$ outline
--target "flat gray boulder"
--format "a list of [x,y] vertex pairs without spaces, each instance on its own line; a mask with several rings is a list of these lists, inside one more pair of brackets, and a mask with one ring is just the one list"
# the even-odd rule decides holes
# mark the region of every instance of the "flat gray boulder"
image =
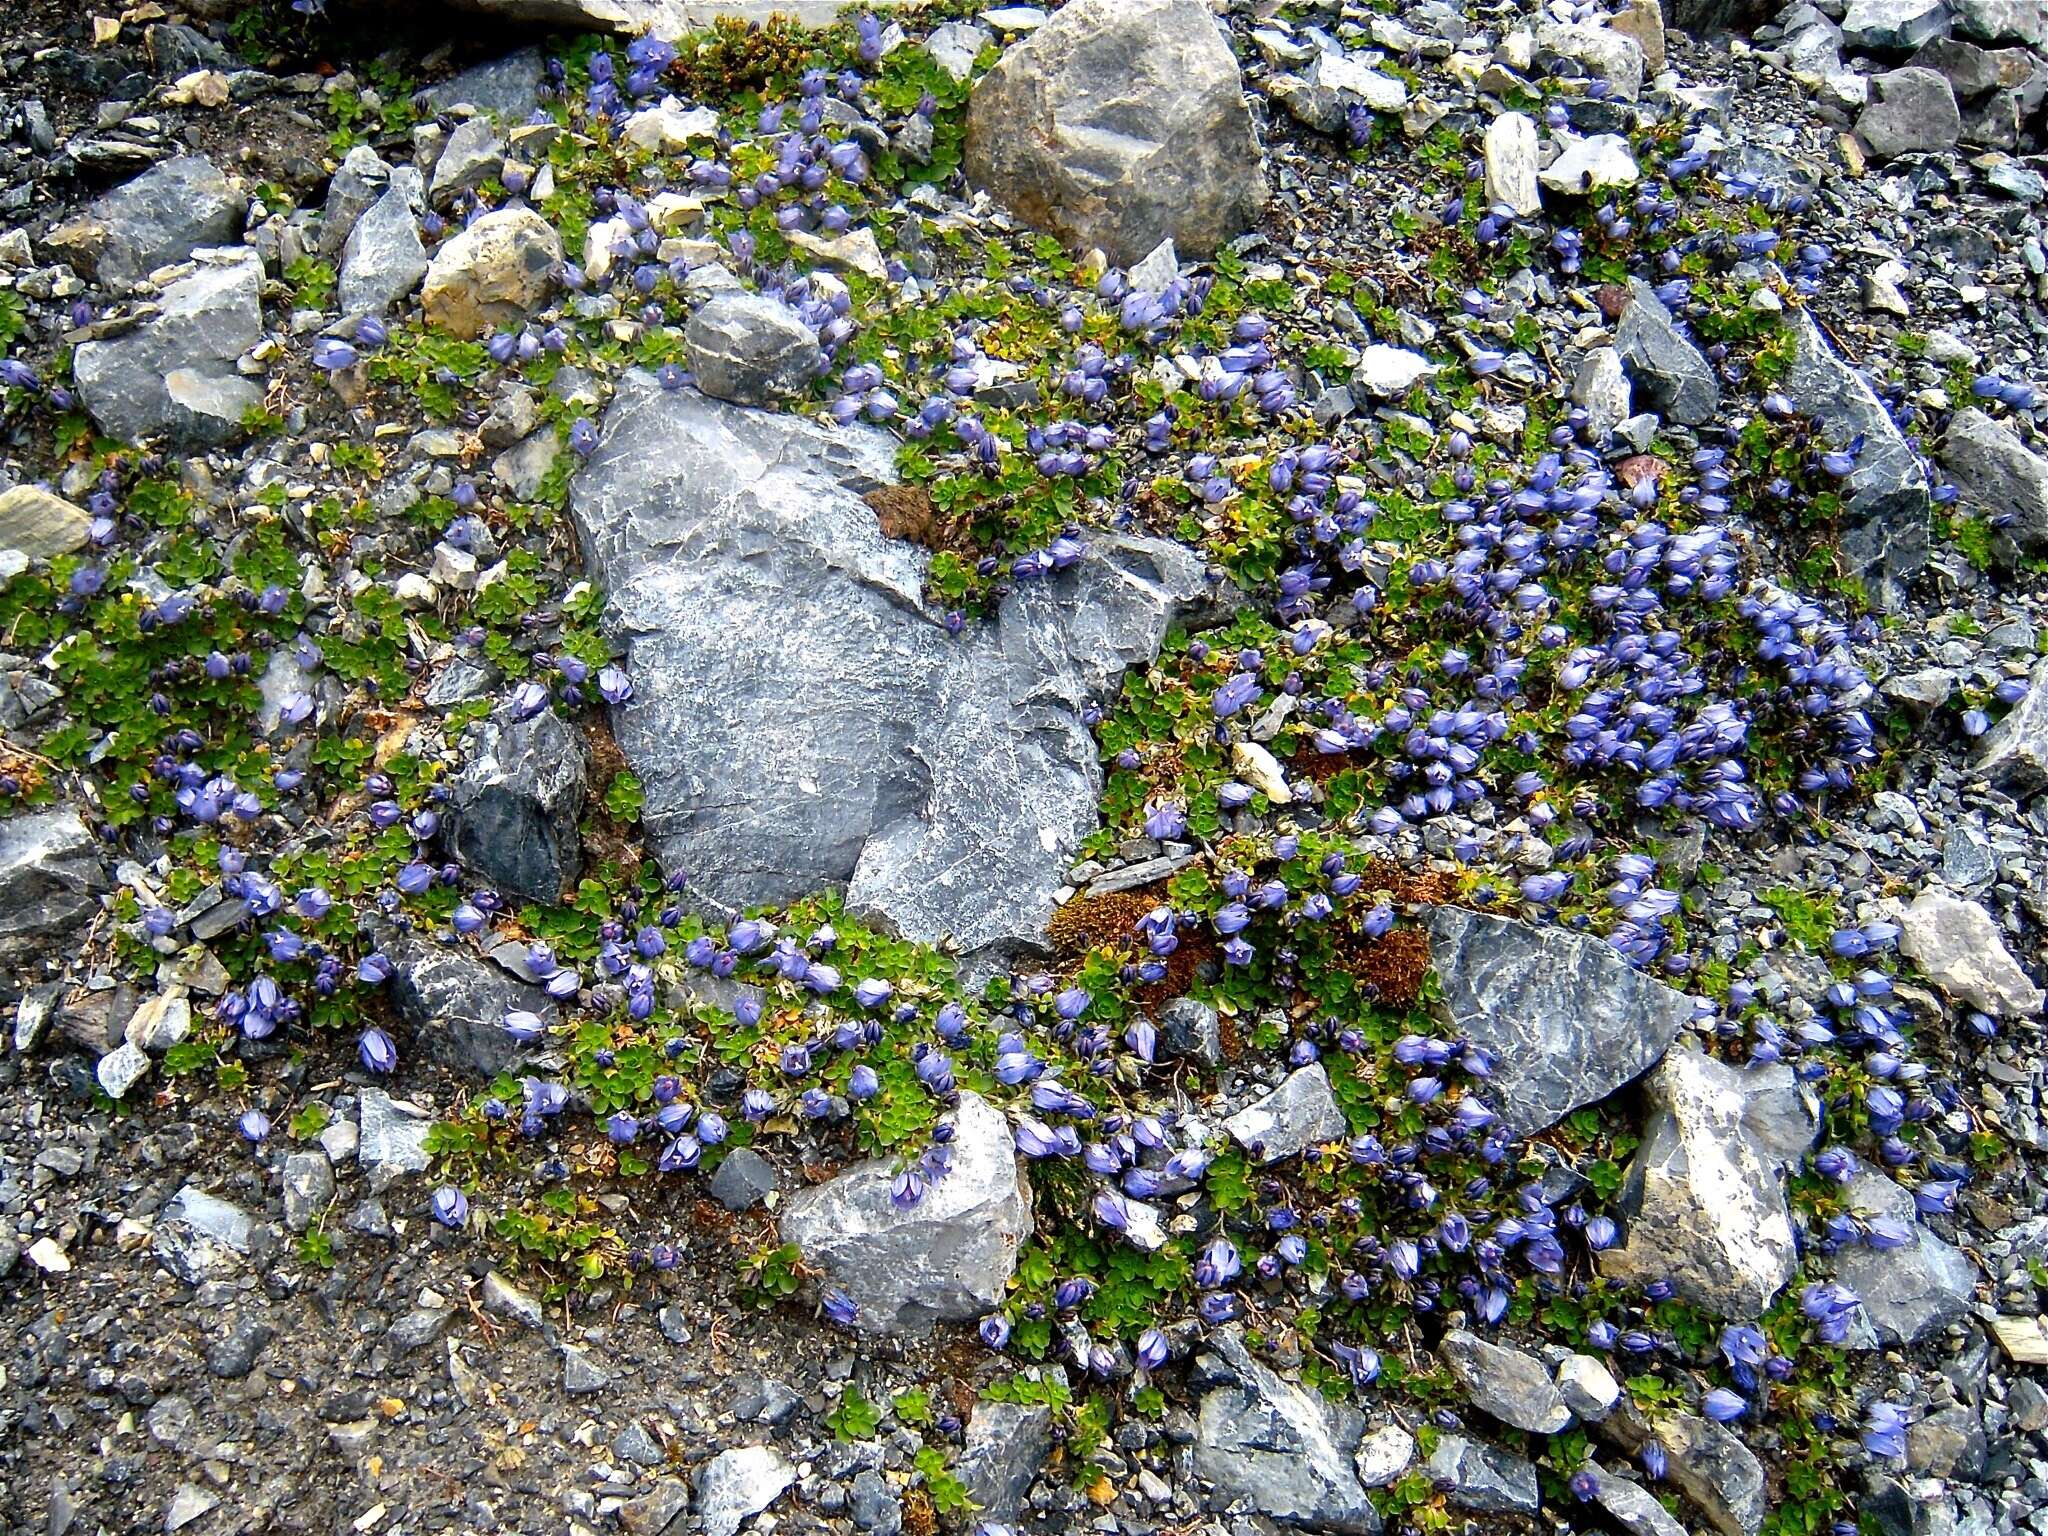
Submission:
[[236,362],[262,339],[262,262],[252,249],[203,252],[197,270],[166,287],[156,313],[131,331],[115,338],[81,343],[74,354],[73,371],[83,404],[96,422],[112,437],[129,441],[162,437],[183,448],[219,445],[241,434],[243,416],[264,398],[261,384],[236,372]]
[[827,1183],[792,1196],[781,1212],[780,1230],[826,1278],[824,1283],[847,1293],[859,1308],[853,1325],[869,1333],[924,1333],[935,1323],[967,1321],[986,1315],[1001,1303],[1020,1248],[1032,1229],[1029,1189],[1005,1115],[972,1092],[959,1096],[951,1168],[909,1209],[898,1208],[890,1198],[899,1160],[879,1157],[850,1168]]
[[198,248],[230,244],[240,236],[247,200],[240,187],[204,156],[182,155],[161,162],[96,200],[83,215],[51,232],[47,242],[111,290],[124,293],[158,268],[186,259]]
[[1343,1137],[1349,1127],[1332,1091],[1325,1068],[1319,1061],[1293,1071],[1278,1087],[1224,1122],[1226,1131],[1262,1165],[1296,1156],[1318,1144]]
[[645,789],[644,829],[664,868],[687,870],[697,900],[727,914],[833,887],[924,943],[952,935],[963,951],[1006,955],[1038,948],[1072,852],[1095,825],[1102,768],[1082,711],[1114,698],[1126,667],[1153,660],[1170,624],[1208,608],[1201,562],[1171,542],[1093,534],[1082,559],[1048,578],[1019,582],[992,618],[954,636],[924,598],[926,552],[885,537],[865,496],[893,479],[894,444],[885,434],[734,407],[688,389],[668,392],[637,371],[623,379],[594,453],[571,484],[571,504],[591,576],[608,593],[608,629],[626,653],[634,695],[611,713],[616,740]]
[[1526,1137],[1555,1124],[1576,1108],[1600,1101],[1660,1061],[1694,1012],[1690,998],[1636,969],[1601,938],[1453,907],[1439,907],[1430,918],[1431,961],[1441,986],[1442,1008],[1452,1028],[1492,1053],[1496,1067],[1485,1094],[1511,1135]]
[[1027,223],[1057,235],[1077,248],[1099,247],[1114,265],[1129,267],[1169,237],[1182,257],[1205,258],[1254,222],[1268,195],[1262,161],[1238,66],[1208,7],[1197,0],[1073,0],[1006,53],[975,87],[969,108],[964,163],[969,178]]

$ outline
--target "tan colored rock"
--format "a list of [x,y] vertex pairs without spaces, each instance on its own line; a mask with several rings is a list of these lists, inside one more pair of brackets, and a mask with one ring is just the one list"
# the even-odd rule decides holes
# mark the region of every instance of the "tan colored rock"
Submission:
[[544,303],[559,281],[564,253],[558,234],[531,209],[515,208],[489,213],[447,241],[435,254],[424,280],[422,300],[428,322],[461,338],[473,339],[503,325],[517,323]]
[[17,486],[0,494],[0,548],[16,550],[32,559],[45,559],[75,551],[86,543],[89,525],[88,514],[62,498],[33,486]]

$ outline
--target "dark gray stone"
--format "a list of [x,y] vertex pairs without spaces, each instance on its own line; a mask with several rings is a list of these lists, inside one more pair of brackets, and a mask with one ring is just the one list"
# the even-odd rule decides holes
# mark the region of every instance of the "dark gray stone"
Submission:
[[99,895],[112,887],[96,840],[76,810],[67,807],[38,811],[0,821],[0,964],[18,968],[50,946],[69,952],[99,908]]
[[547,708],[522,722],[502,713],[480,722],[464,734],[465,765],[450,785],[447,842],[454,855],[504,893],[536,901],[554,901],[581,872],[580,820],[585,801],[588,754],[581,732]]
[[672,1526],[688,1507],[690,1496],[688,1486],[678,1478],[658,1479],[651,1491],[619,1506],[619,1520],[629,1536],[660,1536]]
[[534,46],[466,69],[447,80],[421,90],[415,100],[429,113],[444,113],[458,106],[467,106],[491,113],[509,127],[525,123],[538,108],[545,67],[541,49]]
[[1918,1221],[1913,1195],[1884,1173],[1863,1166],[1843,1191],[1845,1207],[1859,1218],[1887,1217],[1906,1226],[1915,1239],[1908,1246],[1884,1251],[1865,1245],[1844,1246],[1834,1253],[1835,1275],[1862,1299],[1862,1314],[1876,1334],[1858,1339],[1852,1330],[1850,1343],[1869,1347],[1911,1344],[1968,1315],[1978,1274],[1969,1258]]
[[275,1328],[260,1318],[245,1316],[237,1321],[226,1333],[212,1340],[206,1347],[205,1362],[210,1374],[225,1379],[240,1379],[250,1374],[261,1354],[275,1336]]
[[2039,0],[1947,0],[1955,31],[1965,37],[1988,43],[2014,43],[2038,50],[2048,45],[2048,16]]
[[1364,1417],[1348,1404],[1332,1402],[1282,1378],[1251,1357],[1234,1326],[1207,1341],[1189,1381],[1201,1394],[1188,1468],[1207,1487],[1206,1506],[1219,1512],[1241,1507],[1286,1524],[1321,1531],[1377,1536],[1382,1522],[1353,1464],[1364,1437]]
[[215,446],[239,435],[244,414],[263,400],[262,385],[235,372],[235,363],[262,339],[262,262],[253,250],[222,252],[164,290],[156,315],[121,337],[79,344],[74,355],[73,373],[85,408],[110,436],[130,441],[162,436],[178,446]]
[[95,201],[82,217],[52,232],[48,241],[117,293],[128,290],[158,268],[183,260],[200,247],[229,245],[240,236],[246,203],[240,189],[207,158],[184,155],[163,161]]
[[858,1304],[855,1326],[870,1333],[923,1333],[935,1322],[973,1320],[999,1306],[1022,1244],[1031,1232],[1030,1193],[1005,1115],[971,1092],[962,1092],[956,1109],[952,1167],[912,1209],[898,1209],[889,1196],[899,1165],[894,1158],[875,1158],[845,1171],[826,1184],[796,1193],[779,1216],[782,1237],[801,1248],[807,1260]]
[[2000,519],[1995,543],[2010,564],[2017,555],[2036,555],[2048,550],[2048,461],[2031,450],[2010,430],[1974,406],[1956,413],[1951,419],[1940,449],[1942,464],[1960,491],[1960,503],[1986,522]]
[[1220,1018],[1215,1008],[1196,999],[1182,997],[1172,1001],[1161,1012],[1158,1024],[1159,1050],[1166,1055],[1214,1064],[1220,1061],[1222,1052]]
[[428,193],[430,202],[437,208],[446,208],[500,175],[504,166],[505,146],[490,116],[476,116],[457,123],[435,161]]
[[1573,1418],[1551,1374],[1540,1359],[1517,1350],[1487,1342],[1463,1330],[1446,1333],[1438,1348],[1445,1365],[1473,1405],[1502,1423],[1535,1434],[1556,1434],[1571,1426]]
[[886,1479],[872,1468],[856,1473],[849,1487],[849,1508],[855,1529],[885,1536],[895,1536],[904,1528],[900,1502]]
[[1578,1107],[1599,1101],[1656,1064],[1694,1013],[1687,996],[1634,968],[1600,937],[1443,906],[1430,919],[1431,962],[1441,985],[1442,1007],[1453,1029],[1493,1053],[1496,1071],[1485,1092],[1505,1128],[1519,1139],[1547,1128]]
[[408,936],[388,941],[383,950],[396,967],[391,984],[393,1000],[401,1018],[416,1030],[415,1042],[427,1059],[482,1079],[489,1080],[519,1061],[523,1053],[501,1027],[507,1011],[533,1011],[551,1026],[557,1020],[554,1005],[540,989],[523,984],[467,950]]
[[1630,1536],[1687,1536],[1686,1527],[1669,1513],[1651,1492],[1638,1483],[1616,1476],[1594,1463],[1589,1463],[1586,1469],[1594,1479],[1593,1500]]
[[401,1357],[435,1342],[445,1331],[455,1315],[451,1307],[412,1307],[401,1315],[384,1333],[384,1342],[397,1355]]
[[691,315],[683,333],[687,356],[698,388],[714,398],[746,405],[763,405],[803,390],[825,365],[815,332],[791,308],[772,298],[743,292],[715,294]]
[[964,157],[968,176],[1022,219],[1081,248],[1100,247],[1115,266],[1131,266],[1168,238],[1183,257],[1205,258],[1255,220],[1267,197],[1263,166],[1237,63],[1207,7],[1196,0],[1074,0],[1005,55],[973,88]]
[[1975,766],[1990,782],[2030,794],[2048,787],[2048,662],[2036,667],[2026,692],[2016,706],[1980,740]]
[[710,1192],[726,1209],[737,1212],[749,1209],[777,1190],[778,1182],[774,1167],[758,1153],[747,1147],[733,1149],[722,1159],[710,1182]]
[[291,1153],[286,1157],[282,1173],[285,1228],[293,1232],[304,1232],[335,1198],[336,1182],[332,1165],[326,1153],[317,1149]]
[[1783,1189],[1783,1171],[1805,1154],[1818,1130],[1817,1111],[1784,1064],[1735,1069],[1688,1047],[1669,1054],[1644,1084],[1649,1116],[1621,1195],[1620,1208],[1627,1221],[1626,1242],[1597,1256],[1603,1273],[1630,1283],[1668,1278],[1681,1298],[1718,1317],[1746,1320],[1759,1316],[1797,1270],[1797,1248]]
[[1916,455],[1867,382],[1838,357],[1810,313],[1801,309],[1789,320],[1796,333],[1793,363],[1784,380],[1784,390],[1803,413],[1815,419],[1821,435],[1831,448],[1843,448],[1859,436],[1864,440],[1852,474],[1842,483],[1844,531],[1839,544],[1845,573],[1863,582],[1873,602],[1889,610],[1902,601],[1904,585],[1927,563],[1930,517],[1926,478]]
[[1097,534],[1079,563],[1046,579],[1020,582],[992,619],[954,637],[924,600],[926,553],[883,537],[864,495],[893,479],[893,443],[885,435],[733,407],[629,373],[605,419],[600,446],[572,483],[572,505],[591,575],[609,595],[609,629],[627,648],[635,695],[612,715],[617,742],[647,791],[643,825],[665,868],[688,870],[698,900],[724,913],[842,886],[854,908],[882,912],[908,937],[1001,956],[1038,948],[1064,871],[1095,820],[1102,771],[1082,710],[1115,697],[1126,667],[1153,659],[1170,623],[1204,610],[1200,561],[1175,544]]
[[1637,280],[1630,284],[1631,297],[1617,324],[1615,346],[1632,382],[1647,403],[1676,422],[1695,426],[1711,420],[1719,405],[1720,387],[1710,363],[1680,330],[1670,313],[1647,284]]
[[369,1177],[372,1193],[381,1193],[398,1178],[424,1172],[432,1164],[426,1141],[435,1121],[431,1114],[408,1101],[397,1100],[380,1088],[364,1088],[359,1099],[357,1163]]
[[975,1404],[966,1432],[963,1450],[953,1469],[979,1507],[982,1518],[1006,1522],[1018,1522],[1031,1486],[1051,1454],[1054,1441],[1051,1409],[1043,1405],[1010,1404],[983,1400]]
[[1873,99],[1857,120],[1856,131],[1878,160],[1888,160],[1906,154],[1936,152],[1954,147],[1963,127],[1953,89],[1944,77],[1930,69],[1907,67],[1874,77],[1871,83]]
[[1535,1465],[1524,1458],[1459,1434],[1442,1434],[1423,1469],[1451,1504],[1477,1513],[1498,1514],[1535,1514],[1540,1507],[1540,1487]]

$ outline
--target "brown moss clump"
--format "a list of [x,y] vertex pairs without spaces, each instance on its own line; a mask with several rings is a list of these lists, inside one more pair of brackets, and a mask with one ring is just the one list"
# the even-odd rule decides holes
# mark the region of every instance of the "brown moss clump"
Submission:
[[1395,928],[1377,940],[1362,938],[1352,971],[1385,1006],[1403,1008],[1416,1004],[1431,964],[1427,936],[1415,928]]
[[1097,896],[1079,895],[1055,911],[1047,926],[1047,937],[1061,958],[1073,958],[1093,949],[1128,950],[1135,943],[1135,926],[1140,918],[1167,899],[1162,887],[1155,885]]
[[928,1493],[921,1486],[906,1490],[901,1501],[902,1527],[907,1536],[935,1536],[939,1528],[935,1509]]

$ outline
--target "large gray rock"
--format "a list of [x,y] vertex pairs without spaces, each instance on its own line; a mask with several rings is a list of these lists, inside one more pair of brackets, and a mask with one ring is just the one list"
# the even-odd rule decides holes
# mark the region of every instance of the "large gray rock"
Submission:
[[96,839],[75,810],[67,807],[33,812],[0,821],[0,964],[18,968],[47,948],[75,954],[79,937],[99,909],[99,895],[112,887]]
[[1198,560],[1177,545],[1096,535],[1082,561],[1050,578],[1020,582],[992,619],[954,637],[924,600],[926,554],[884,537],[864,496],[892,479],[893,445],[886,435],[738,408],[631,373],[622,381],[596,451],[571,484],[572,506],[591,575],[609,595],[608,626],[627,651],[635,694],[611,715],[618,744],[645,787],[644,829],[665,867],[687,870],[697,899],[726,911],[786,901],[823,887],[844,887],[853,906],[883,912],[907,935],[929,943],[951,933],[965,952],[1036,948],[1072,851],[1094,826],[1102,773],[1082,710],[1115,697],[1125,667],[1153,659],[1170,623],[1195,611],[1206,587]]
[[775,299],[743,291],[714,295],[690,316],[683,335],[687,354],[698,388],[714,398],[749,405],[761,405],[802,390],[824,367],[824,358],[815,333],[793,310]]
[[1532,925],[1459,907],[1439,907],[1430,919],[1431,962],[1440,982],[1442,1007],[1453,1029],[1492,1052],[1496,1070],[1486,1092],[1504,1127],[1520,1138],[1547,1128],[1578,1107],[1598,1101],[1651,1068],[1664,1055],[1694,1012],[1690,999],[1633,967],[1598,936]]
[[1986,43],[2013,43],[2037,50],[2048,45],[2048,14],[2040,0],[1947,0],[1955,31],[1962,36]]
[[1041,1404],[1013,1404],[983,1400],[976,1403],[966,1430],[962,1451],[953,1469],[979,1507],[978,1514],[989,1520],[1014,1522],[1020,1519],[1029,1489],[1050,1456],[1054,1445],[1051,1408]]
[[1955,146],[1963,124],[1952,87],[1944,76],[1925,68],[1907,67],[1874,77],[1871,83],[1875,98],[1857,120],[1856,131],[1878,160],[1888,160],[1905,154],[1938,152]]
[[1620,1201],[1627,1223],[1626,1243],[1598,1255],[1604,1273],[1632,1284],[1667,1278],[1681,1298],[1718,1317],[1747,1321],[1760,1315],[1797,1270],[1797,1249],[1782,1186],[1784,1170],[1804,1155],[1818,1129],[1817,1113],[1784,1064],[1734,1069],[1691,1048],[1673,1051],[1646,1080],[1645,1095],[1650,1112],[1641,1143],[1630,1165]]
[[1364,1417],[1347,1403],[1334,1403],[1280,1377],[1252,1357],[1234,1327],[1208,1340],[1191,1373],[1190,1384],[1202,1392],[1188,1468],[1207,1487],[1206,1506],[1220,1512],[1241,1506],[1287,1525],[1313,1530],[1376,1536],[1383,1524],[1355,1470],[1355,1457],[1364,1438]]
[[1650,406],[1679,423],[1696,426],[1711,419],[1719,405],[1720,385],[1709,362],[1680,330],[1671,314],[1648,285],[1636,280],[1630,284],[1630,299],[1617,324],[1615,346],[1632,381]]
[[1858,1339],[1853,1329],[1849,1341],[1864,1347],[1909,1345],[1968,1315],[1978,1274],[1970,1259],[1917,1220],[1914,1196],[1884,1173],[1863,1166],[1843,1191],[1845,1208],[1860,1219],[1888,1218],[1913,1232],[1913,1242],[1904,1247],[1883,1250],[1862,1244],[1840,1247],[1834,1257],[1835,1276],[1859,1296],[1874,1335]]
[[972,1092],[961,1093],[956,1114],[952,1166],[911,1209],[900,1209],[890,1199],[899,1161],[888,1157],[869,1160],[788,1199],[779,1221],[783,1238],[798,1245],[808,1262],[823,1272],[827,1284],[847,1292],[859,1307],[854,1326],[871,1333],[923,1333],[936,1322],[973,1320],[998,1307],[1032,1225],[1029,1190],[1005,1115]]
[[1847,47],[1858,52],[1898,52],[1908,50],[1949,31],[1951,9],[1945,0],[1852,0],[1842,18],[1843,40]]
[[1815,420],[1829,448],[1843,449],[1859,436],[1864,440],[1852,473],[1841,484],[1845,530],[1838,542],[1845,574],[1864,583],[1874,603],[1886,609],[1898,606],[1905,584],[1925,565],[1929,547],[1929,498],[1925,475],[1918,458],[1865,379],[1838,356],[1810,314],[1802,309],[1789,321],[1795,331],[1795,352],[1783,388],[1801,411]]
[[1585,1470],[1593,1477],[1593,1500],[1630,1536],[1687,1536],[1686,1527],[1669,1513],[1653,1494],[1639,1483],[1615,1476],[1596,1464],[1589,1463]]
[[1997,923],[1981,905],[1929,886],[1901,914],[1900,950],[1935,986],[1958,1003],[1999,1017],[2023,1017],[2041,1011],[2044,993],[2006,949]]
[[240,187],[203,156],[183,155],[164,161],[96,200],[82,216],[51,232],[49,242],[111,290],[126,291],[158,268],[183,260],[200,247],[226,245],[240,235],[246,201]]
[[1541,1505],[1537,1468],[1526,1459],[1462,1435],[1443,1434],[1426,1461],[1424,1471],[1449,1502],[1472,1512],[1490,1514],[1535,1514]]
[[1615,1414],[1596,1427],[1601,1436],[1633,1456],[1654,1440],[1667,1455],[1667,1480],[1706,1517],[1707,1524],[1723,1536],[1757,1536],[1768,1511],[1763,1468],[1738,1435],[1712,1421],[1693,1414],[1660,1412],[1652,1423],[1625,1397]]
[[532,1011],[551,1027],[556,1017],[554,1005],[540,988],[522,984],[494,964],[464,949],[407,936],[385,943],[384,952],[393,963],[392,998],[400,1017],[415,1030],[415,1044],[429,1060],[487,1081],[521,1060],[522,1052],[501,1027],[507,1011]]
[[582,870],[579,824],[585,801],[588,754],[581,732],[547,708],[527,720],[514,720],[504,711],[478,723],[464,734],[464,766],[449,786],[447,841],[452,853],[502,891],[534,901],[554,901]]
[[345,241],[337,289],[338,302],[344,314],[381,314],[411,294],[430,267],[418,223],[424,208],[421,174],[410,165],[392,171],[388,188],[358,219]]
[[965,160],[968,177],[1025,221],[1080,247],[1099,246],[1114,265],[1131,266],[1167,238],[1183,257],[1205,258],[1255,220],[1267,197],[1264,170],[1238,67],[1207,6],[1196,0],[1074,0],[1016,45],[976,84],[969,108]]
[[128,333],[112,339],[81,343],[74,354],[74,376],[87,411],[110,436],[129,441],[164,436],[180,447],[218,445],[240,434],[243,416],[264,398],[261,384],[236,373],[235,362],[262,338],[262,261],[252,249],[205,253],[196,271],[170,285],[163,293],[157,314]]
[[2010,430],[1974,406],[1954,414],[1940,448],[1942,462],[1959,491],[1961,504],[1986,521],[2003,519],[1996,542],[2009,559],[2015,552],[2032,555],[2048,551],[2048,460],[2033,452]]
[[1301,1154],[1313,1146],[1343,1137],[1349,1127],[1331,1089],[1325,1067],[1319,1062],[1295,1070],[1276,1088],[1226,1121],[1225,1130],[1261,1164],[1269,1164]]
[[475,191],[501,174],[505,159],[505,145],[491,117],[482,114],[458,122],[435,160],[427,196],[436,208],[450,208],[463,194]]
[[2028,689],[2016,706],[1981,739],[1975,765],[1991,782],[2030,794],[2048,787],[2048,662],[2035,667]]
[[1504,1424],[1535,1434],[1557,1434],[1572,1425],[1574,1419],[1549,1369],[1535,1356],[1488,1342],[1460,1329],[1446,1334],[1438,1347],[1447,1369],[1473,1405]]
[[467,68],[446,81],[428,87],[417,93],[416,100],[428,112],[441,113],[461,105],[492,113],[508,127],[524,124],[537,108],[545,75],[545,62],[539,47],[528,47],[503,57]]

